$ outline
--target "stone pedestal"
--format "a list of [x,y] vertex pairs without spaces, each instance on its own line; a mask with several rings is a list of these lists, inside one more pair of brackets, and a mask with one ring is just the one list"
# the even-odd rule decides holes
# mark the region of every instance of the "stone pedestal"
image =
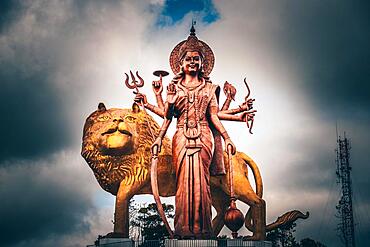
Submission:
[[165,242],[165,247],[217,247],[217,240],[182,240],[170,239],[166,239]]
[[240,239],[227,239],[223,240],[218,240],[218,247],[272,247],[272,243],[269,241],[244,241]]
[[165,241],[165,247],[272,247],[272,243],[268,241],[244,241],[240,239],[230,239],[208,240],[181,240],[169,239]]
[[114,247],[134,247],[134,241],[128,238],[102,238],[100,239],[99,240],[99,246]]

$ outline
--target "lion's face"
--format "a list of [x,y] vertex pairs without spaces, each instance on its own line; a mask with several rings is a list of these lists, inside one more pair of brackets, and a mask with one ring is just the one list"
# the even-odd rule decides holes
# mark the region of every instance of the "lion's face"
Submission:
[[116,155],[129,154],[134,151],[135,141],[135,137],[137,137],[137,133],[135,124],[137,117],[131,112],[125,111],[121,109],[114,109],[112,110],[103,112],[97,117],[96,122],[94,126],[97,130],[96,134],[98,148],[103,154]]
[[133,109],[115,109],[115,108],[107,110],[101,104],[100,108],[89,117],[85,131],[89,133],[84,133],[84,138],[89,138],[91,143],[96,146],[95,148],[99,150],[103,155],[125,155],[133,153],[137,145],[136,140],[138,136],[137,123],[139,117],[140,111]]

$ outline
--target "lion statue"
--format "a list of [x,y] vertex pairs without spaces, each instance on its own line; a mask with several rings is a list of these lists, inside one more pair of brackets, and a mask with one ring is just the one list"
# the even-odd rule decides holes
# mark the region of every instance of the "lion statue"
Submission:
[[[134,103],[131,109],[106,108],[104,104],[100,103],[97,109],[87,118],[83,131],[82,155],[92,170],[98,182],[103,189],[116,196],[114,220],[114,232],[108,235],[112,237],[129,237],[129,201],[134,195],[145,194],[152,194],[150,179],[150,170],[151,146],[159,132],[160,127],[151,116]],[[265,239],[266,232],[295,221],[299,218],[308,218],[308,213],[304,214],[297,210],[287,212],[273,223],[266,226],[265,203],[262,197],[263,185],[259,170],[255,162],[243,152],[238,152],[233,156],[234,172],[234,189],[237,199],[249,205],[250,209],[245,218],[245,225],[252,233],[257,220],[261,220],[266,227],[264,232],[257,234],[260,239]],[[171,141],[166,137],[163,141],[158,164],[158,184],[160,197],[175,196],[176,186],[175,172],[172,163]],[[229,205],[229,187],[228,174],[221,176],[211,177],[212,204],[218,214],[212,221],[214,236],[218,235],[224,225],[224,215]],[[248,166],[254,175],[256,192],[254,191],[248,179]],[[225,151],[224,155],[226,170],[228,171],[227,155]]]

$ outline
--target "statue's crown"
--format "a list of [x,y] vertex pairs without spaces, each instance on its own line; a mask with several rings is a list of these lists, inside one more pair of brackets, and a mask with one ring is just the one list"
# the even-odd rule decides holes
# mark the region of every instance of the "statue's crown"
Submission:
[[195,31],[194,25],[193,24],[190,30],[190,34],[185,42],[181,45],[178,56],[179,55],[178,59],[180,60],[185,56],[186,52],[191,51],[198,51],[202,57],[204,57],[205,51],[202,42],[200,42],[196,36]]
[[178,44],[175,47],[172,51],[170,55],[170,65],[172,70],[176,75],[180,70],[181,60],[188,51],[198,51],[201,56],[202,56],[203,60],[203,67],[205,75],[209,75],[213,68],[215,59],[212,51],[210,47],[204,42],[196,37],[194,23],[193,23],[190,30],[190,34],[186,40],[182,41]]

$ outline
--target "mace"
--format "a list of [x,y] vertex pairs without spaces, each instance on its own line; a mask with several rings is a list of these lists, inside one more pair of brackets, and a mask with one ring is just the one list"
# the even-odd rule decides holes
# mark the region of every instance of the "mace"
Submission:
[[243,226],[244,221],[244,217],[242,213],[236,206],[236,199],[233,186],[233,173],[232,152],[232,146],[228,144],[227,150],[228,158],[229,170],[229,174],[230,196],[230,205],[225,214],[224,219],[225,224],[232,232],[232,237],[236,239],[238,235],[237,231]]

